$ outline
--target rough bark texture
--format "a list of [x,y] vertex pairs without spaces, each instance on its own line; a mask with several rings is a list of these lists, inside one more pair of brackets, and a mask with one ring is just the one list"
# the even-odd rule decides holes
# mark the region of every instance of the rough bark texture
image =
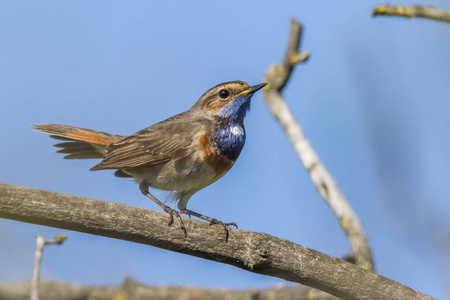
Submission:
[[0,217],[20,221],[72,230],[150,245],[219,262],[230,264],[252,272],[273,276],[316,288],[336,296],[347,299],[433,299],[433,298],[382,276],[337,258],[267,234],[235,229],[231,229],[228,243],[224,242],[223,229],[219,226],[210,226],[204,222],[183,218],[188,232],[188,238],[177,226],[167,226],[168,214],[127,205],[71,195],[4,184],[0,183]]

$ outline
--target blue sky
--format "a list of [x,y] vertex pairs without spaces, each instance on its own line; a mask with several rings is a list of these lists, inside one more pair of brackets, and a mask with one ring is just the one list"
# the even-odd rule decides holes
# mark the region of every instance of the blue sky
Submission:
[[[447,190],[450,183],[450,141],[448,137],[450,100],[450,28],[448,24],[425,20],[382,17],[371,18],[371,10],[380,2],[328,1],[260,1],[256,4],[233,1],[218,4],[211,1],[184,2],[112,1],[1,1],[0,6],[0,94],[1,108],[0,182],[84,196],[155,209],[160,209],[141,195],[136,185],[126,179],[115,178],[110,171],[88,172],[97,160],[64,161],[47,136],[31,131],[30,125],[47,122],[81,126],[123,135],[130,134],[191,107],[207,89],[223,81],[243,80],[253,84],[262,82],[268,65],[281,62],[287,43],[290,20],[293,16],[305,24],[303,49],[312,51],[310,61],[296,69],[285,91],[286,99],[316,150],[361,219],[374,253],[377,272],[435,297],[449,297],[450,233],[450,204]],[[236,165],[224,178],[196,194],[190,201],[188,208],[225,221],[235,221],[242,229],[265,232],[338,257],[345,255],[350,247],[335,218],[318,194],[280,127],[270,115],[260,92],[253,99],[252,110],[246,119],[247,142]],[[179,285],[239,288],[264,288],[279,283],[280,279],[254,274],[229,266],[138,244],[7,220],[0,220],[0,282],[31,278],[36,235],[44,235],[49,239],[64,232],[69,237],[62,247],[47,247],[43,261],[42,278],[89,284],[119,284],[127,274],[149,285]],[[422,4],[450,9],[445,1],[427,1]]]

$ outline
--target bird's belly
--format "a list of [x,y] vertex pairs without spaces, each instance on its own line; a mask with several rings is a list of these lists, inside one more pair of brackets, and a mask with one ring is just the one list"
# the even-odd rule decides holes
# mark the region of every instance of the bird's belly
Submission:
[[157,165],[153,165],[150,167],[142,166],[123,170],[134,177],[135,181],[139,184],[142,180],[146,180],[148,182],[150,187],[163,190],[180,192],[197,191],[211,184],[216,181],[226,173],[221,174],[217,174],[216,170],[204,160],[199,152],[195,152],[190,155],[180,160],[173,160]]
[[212,145],[206,133],[200,133],[199,140],[197,146],[190,149],[188,154],[178,159],[174,159],[154,165],[147,165],[131,168],[123,169],[124,172],[134,177],[135,181],[139,184],[144,180],[153,188],[170,191],[194,193],[213,183],[223,176],[234,165],[234,161],[219,153],[219,149]]

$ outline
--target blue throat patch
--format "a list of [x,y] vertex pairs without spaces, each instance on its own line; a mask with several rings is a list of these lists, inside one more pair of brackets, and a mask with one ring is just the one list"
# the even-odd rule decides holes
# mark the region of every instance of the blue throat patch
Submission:
[[246,136],[245,135],[245,130],[243,125],[235,125],[227,124],[220,129],[218,133],[216,140],[216,144],[221,154],[226,156],[229,160],[235,161],[239,156],[242,150],[245,143]]
[[237,124],[242,124],[247,112],[250,110],[250,104],[251,96],[243,95],[233,100],[229,105],[222,108],[219,114],[220,117],[225,117],[223,118],[229,119],[230,123]]
[[221,154],[226,156],[229,159],[235,161],[239,156],[245,143],[246,136],[243,122],[247,112],[250,108],[250,101],[251,97],[245,95],[235,99],[227,106],[221,109],[219,116],[224,117],[227,121],[224,125],[220,127],[217,138],[216,138],[215,142]]

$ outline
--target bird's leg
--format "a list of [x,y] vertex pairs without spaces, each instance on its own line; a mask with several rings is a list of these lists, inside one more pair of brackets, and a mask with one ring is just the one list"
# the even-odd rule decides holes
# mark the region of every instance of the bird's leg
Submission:
[[179,213],[175,210],[166,205],[159,200],[148,191],[149,186],[147,182],[144,180],[140,183],[139,187],[143,195],[144,195],[160,206],[164,211],[170,215],[169,227],[173,223],[174,219],[174,215],[176,216],[179,222],[181,228],[184,232],[186,238],[187,236],[187,232],[183,222]]
[[238,227],[235,222],[227,223],[225,223],[216,219],[209,217],[206,216],[196,212],[186,209],[185,209],[180,212],[182,214],[192,215],[206,221],[210,223],[209,225],[219,224],[223,226],[225,234],[225,239],[226,243],[228,241],[229,233],[228,227],[231,226],[238,228]]

